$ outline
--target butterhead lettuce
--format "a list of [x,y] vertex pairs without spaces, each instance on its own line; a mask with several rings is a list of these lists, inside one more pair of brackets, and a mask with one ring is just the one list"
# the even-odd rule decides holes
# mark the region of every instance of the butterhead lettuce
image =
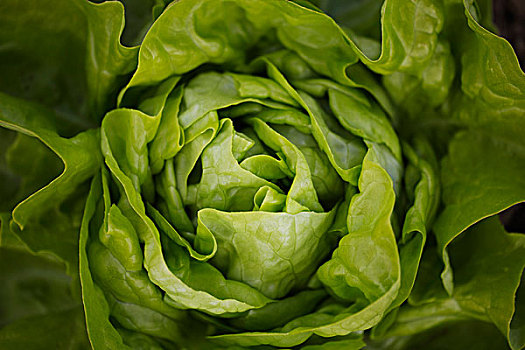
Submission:
[[506,232],[496,215],[525,199],[525,76],[509,43],[492,33],[488,2],[449,0],[365,0],[346,5],[336,1],[228,0],[131,1],[95,3],[77,0],[26,2],[6,0],[0,4],[0,274],[0,349],[242,349],[247,348],[362,349],[407,349],[430,348],[522,349],[525,345],[525,288],[522,282],[525,263],[525,235]]

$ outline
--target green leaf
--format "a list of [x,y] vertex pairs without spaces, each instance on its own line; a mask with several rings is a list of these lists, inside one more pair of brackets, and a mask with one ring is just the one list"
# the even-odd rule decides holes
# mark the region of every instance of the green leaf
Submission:
[[502,139],[471,131],[459,133],[450,144],[449,154],[442,163],[443,200],[445,207],[438,217],[434,226],[434,230],[437,238],[438,248],[444,259],[445,268],[442,274],[444,286],[450,295],[453,290],[453,278],[446,247],[462,232],[470,226],[484,218],[494,215],[515,204],[525,200],[525,183],[523,183],[523,166],[525,162],[525,154],[519,146]]
[[63,264],[51,255],[47,254],[34,255],[27,248],[8,227],[9,214],[2,214],[1,220],[0,245],[0,282],[2,286],[0,293],[0,346],[4,349],[15,349],[20,347],[29,349],[54,348],[61,349],[84,348],[88,345],[81,306],[81,301],[71,277],[65,273]]
[[[349,65],[356,62],[357,58],[347,43],[342,31],[325,15],[319,12],[309,11],[295,4],[288,2],[241,1],[235,4],[229,3],[220,6],[215,2],[201,0],[196,2],[176,2],[171,4],[157,20],[146,35],[140,50],[138,68],[127,88],[121,92],[121,98],[132,87],[155,84],[175,74],[181,75],[205,63],[209,63],[234,65],[241,63],[244,58],[244,51],[271,29],[278,27],[278,37],[282,45],[299,54],[314,70],[332,77],[339,81],[348,81],[343,70]],[[242,23],[240,28],[232,23]],[[185,24],[191,18],[191,24]],[[207,32],[206,36],[198,35]],[[174,46],[175,41],[180,44]],[[210,16],[210,10],[214,15]]]
[[302,212],[296,214],[261,212],[231,213],[206,208],[199,211],[198,218],[197,234],[195,244],[199,246],[204,232],[210,232],[217,240],[218,249],[213,263],[223,270],[228,278],[241,281],[257,289],[270,298],[274,299],[284,297],[290,290],[303,287],[331,248],[330,239],[326,234],[333,221],[335,209],[328,213]]
[[375,350],[385,349],[402,350],[425,348],[438,350],[439,349],[461,350],[467,348],[473,347],[477,349],[490,350],[507,350],[508,346],[504,339],[495,327],[487,323],[479,321],[462,321],[458,322],[453,322],[430,329],[427,331],[403,337],[393,337],[377,343],[368,344],[367,348]]
[[[454,297],[463,309],[481,318],[491,322],[510,340],[510,323],[515,310],[515,296],[525,268],[525,236],[521,234],[507,234],[496,216],[482,222],[473,227],[462,237],[450,247],[450,261],[455,272],[454,277],[455,286]],[[521,349],[524,344],[517,341],[508,341],[512,349]]]
[[[120,46],[119,38],[124,26],[123,6],[117,2],[99,4],[83,1],[72,1],[66,0],[38,2],[29,1],[21,2],[8,0],[3,2],[0,8],[0,42],[4,48],[1,54],[3,64],[0,73],[0,90],[8,94],[43,104],[55,111],[61,120],[60,131],[68,136],[80,131],[97,125],[105,111],[113,104],[117,89],[125,75],[130,73],[136,66],[137,49]],[[33,11],[36,5],[41,11]]]
[[86,246],[89,238],[91,222],[94,218],[98,203],[102,197],[102,187],[101,176],[97,175],[92,182],[89,194],[87,199],[83,217],[79,240],[79,271],[84,309],[86,320],[86,327],[90,342],[93,348],[106,347],[124,349],[128,348],[123,343],[122,339],[114,327],[110,322],[109,318],[110,314],[109,306],[101,289],[94,283],[87,255]]
[[[83,192],[82,184],[94,175],[100,165],[99,139],[98,134],[95,130],[86,131],[68,139],[60,137],[54,129],[54,114],[40,106],[23,102],[6,95],[0,95],[2,106],[0,110],[0,125],[20,132],[40,140],[59,157],[63,164],[63,170],[61,174],[20,203],[13,209],[11,229],[34,251],[45,251],[54,254],[65,261],[68,269],[75,272],[78,259],[76,252],[78,243],[78,227],[84,198],[79,194]],[[22,160],[12,159],[11,163],[19,162],[17,166],[21,171],[24,165]],[[61,208],[62,203],[68,203],[67,207]],[[50,152],[44,152],[48,160]],[[25,143],[34,147],[35,143]],[[12,149],[13,153],[17,151],[16,147]],[[61,236],[57,241],[57,234]],[[57,170],[50,169],[52,173]],[[32,181],[28,176],[27,181]]]
[[377,59],[374,57],[368,58],[352,40],[350,44],[356,51],[363,62],[372,70],[378,73],[387,74],[397,71],[420,71],[432,56],[437,44],[438,34],[442,31],[444,20],[442,1],[432,0],[420,0],[407,2],[400,0],[386,0],[382,8],[382,33],[381,54]]
[[379,37],[380,33],[380,29],[381,9],[384,1],[376,0],[361,0],[349,2],[343,2],[335,0],[318,0],[319,6],[320,8],[335,19],[338,24],[355,32],[372,37]]
[[[360,193],[353,197],[348,211],[347,224],[349,233],[340,240],[339,246],[334,252],[332,258],[320,268],[318,274],[321,281],[333,290],[339,297],[353,301],[363,298],[372,303],[381,297],[391,288],[399,284],[399,258],[390,219],[395,199],[391,182],[387,174],[378,164],[374,163],[376,155],[370,150],[363,163],[363,169],[360,177],[359,186]],[[371,207],[375,207],[373,217],[371,213]]]
[[353,338],[342,340],[327,341],[324,343],[316,345],[307,345],[301,348],[303,349],[310,350],[340,350],[344,349],[351,350],[358,350],[363,348],[366,344],[361,338],[357,337],[353,337]]
[[469,6],[469,2],[464,0],[465,14],[467,18],[468,32],[461,38],[466,45],[461,48],[461,58],[462,68],[461,77],[462,99],[458,104],[457,118],[473,126],[482,127],[492,133],[497,133],[514,139],[518,144],[522,143],[522,135],[519,131],[525,126],[525,118],[523,113],[525,109],[525,74],[520,67],[516,56],[510,44],[504,39],[497,36],[479,25],[473,14],[473,6]]
[[[0,309],[2,313],[0,320],[0,327],[3,327],[15,321],[30,317],[41,316],[46,314],[65,311],[78,305],[78,301],[73,298],[71,287],[71,278],[64,273],[64,266],[50,256],[33,255],[21,247],[6,247],[3,242],[0,251],[0,280],[2,284]],[[2,224],[2,236],[6,235],[8,229]]]
[[36,350],[44,348],[63,349],[82,349],[89,346],[85,333],[84,320],[80,307],[74,308],[43,315],[26,318],[10,324],[0,330],[0,346],[6,350],[23,348]]
[[454,277],[455,288],[451,296],[439,292],[439,271],[432,274],[427,273],[417,280],[414,293],[420,294],[423,290],[428,295],[413,306],[402,306],[396,316],[394,321],[383,335],[387,337],[411,335],[434,328],[440,325],[460,320],[478,320],[493,323],[508,340],[512,349],[521,349],[520,339],[513,337],[514,332],[519,333],[519,326],[513,329],[510,325],[516,309],[516,294],[521,281],[525,265],[525,237],[520,234],[510,234],[505,232],[497,217],[492,217],[474,225],[450,245],[450,263],[455,272]]
[[414,150],[407,144],[404,145],[404,151],[409,160],[409,166],[415,167],[419,174],[419,180],[413,189],[413,202],[406,214],[402,230],[402,241],[399,245],[401,269],[401,284],[399,293],[396,299],[392,305],[392,309],[398,307],[401,303],[405,301],[411,293],[427,238],[427,233],[431,226],[439,204],[440,191],[437,173],[435,156],[429,144],[423,139],[419,138],[414,140]]
[[[5,206],[4,210],[12,211],[19,202],[46,185],[59,175],[63,170],[64,167],[57,155],[37,139],[23,134],[10,131],[6,129],[2,129],[5,133],[7,142],[9,143],[8,132],[11,132],[14,137],[12,143],[5,147],[5,158],[4,169],[6,177],[3,179],[3,183],[6,188],[3,197]],[[26,157],[29,153],[33,157]]]

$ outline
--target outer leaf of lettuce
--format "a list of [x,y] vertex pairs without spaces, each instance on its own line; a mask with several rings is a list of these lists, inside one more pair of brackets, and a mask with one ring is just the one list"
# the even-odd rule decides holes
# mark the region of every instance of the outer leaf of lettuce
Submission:
[[459,110],[457,115],[459,120],[463,121],[470,126],[486,128],[492,133],[499,134],[512,138],[519,144],[523,143],[521,130],[525,125],[525,73],[521,70],[516,56],[510,44],[504,39],[497,36],[481,26],[477,21],[477,15],[474,6],[469,6],[469,1],[464,0],[465,12],[469,29],[467,44],[460,48],[462,68],[461,85],[464,99],[460,101],[455,105]]
[[[278,27],[278,37],[285,47],[296,52],[316,70],[340,80],[347,80],[344,74],[344,68],[348,65],[356,62],[357,58],[345,41],[341,31],[330,18],[316,11],[308,11],[295,4],[277,1],[263,2],[253,2],[243,1],[237,4],[226,2],[223,7],[205,0],[195,2],[173,2],[154,24],[144,39],[139,56],[139,67],[127,88],[121,94],[121,98],[130,87],[155,84],[174,74],[183,74],[205,63],[228,64],[242,63],[246,48],[272,28]],[[241,31],[229,23],[242,23]],[[209,11],[213,11],[214,15],[210,16]],[[173,46],[174,41],[179,44]],[[159,53],[152,56],[152,52]]]
[[0,9],[0,42],[3,48],[1,55],[3,64],[0,76],[0,86],[3,92],[22,98],[43,104],[55,110],[62,120],[60,131],[68,135],[93,126],[99,121],[103,113],[114,103],[112,99],[116,96],[116,89],[121,82],[122,77],[130,72],[135,67],[137,50],[121,46],[119,40],[123,27],[123,6],[117,2],[97,4],[85,1],[64,1],[31,2],[3,1]]
[[[3,170],[2,181],[3,187],[2,194],[3,206],[2,210],[11,211],[19,202],[46,185],[59,175],[63,170],[63,164],[56,154],[36,138],[2,128],[2,133],[4,135],[5,149],[5,153],[3,158]],[[25,154],[32,154],[32,157],[26,157]]]
[[486,16],[481,18],[476,6],[470,1],[453,0],[444,3],[445,24],[433,55],[420,72],[396,72],[392,75],[383,77],[385,86],[397,104],[399,108],[408,112],[407,119],[402,125],[405,133],[424,133],[432,135],[435,146],[444,148],[458,127],[481,128],[509,139],[514,139],[518,145],[522,143],[520,130],[525,126],[524,109],[525,76],[509,43],[504,39],[483,28],[479,23],[487,24]]
[[525,265],[524,253],[525,239],[523,235],[506,233],[495,216],[481,222],[470,228],[450,245],[450,263],[455,272],[454,279],[455,287],[452,295],[448,296],[442,289],[439,280],[439,268],[436,264],[436,259],[431,261],[430,269],[424,269],[416,282],[412,299],[414,306],[405,305],[400,308],[397,317],[389,329],[384,333],[387,337],[412,335],[455,321],[476,319],[481,321],[493,323],[505,337],[512,349],[519,349],[524,345],[519,335],[523,332],[521,326],[510,327],[513,317],[521,317],[521,310],[516,308],[516,292],[520,283]]
[[9,215],[4,213],[1,220],[0,245],[0,282],[3,286],[0,290],[0,347],[5,350],[22,348],[35,349],[47,348],[68,349],[81,349],[86,347],[88,343],[85,330],[82,310],[76,290],[72,285],[72,279],[64,271],[64,266],[52,256],[44,254],[35,255],[31,253],[19,238],[10,231],[8,223]]
[[382,14],[382,31],[381,54],[378,58],[374,57],[367,57],[357,46],[354,42],[350,43],[363,61],[371,70],[383,74],[387,74],[396,71],[420,71],[432,56],[436,47],[438,34],[442,31],[444,19],[442,1],[430,0],[407,1],[397,0],[388,0],[383,3]]
[[313,2],[318,3],[319,7],[335,19],[338,24],[355,32],[375,38],[380,36],[380,31],[381,9],[384,1],[374,0],[363,0],[351,2],[342,2],[335,0],[318,0]]
[[0,205],[0,211],[6,211],[11,210],[16,204],[18,202],[16,198],[19,185],[20,187],[20,180],[16,173],[9,165],[7,160],[9,149],[15,140],[17,136],[16,132],[2,128],[0,130],[0,194],[3,199]]
[[[73,195],[82,191],[80,185],[94,175],[100,165],[100,154],[98,148],[99,139],[96,131],[87,131],[69,139],[60,137],[55,131],[54,124],[56,120],[54,114],[43,107],[22,101],[2,94],[0,98],[2,102],[0,109],[0,125],[23,133],[40,140],[56,154],[64,164],[63,172],[48,184],[17,205],[13,211],[12,229],[26,242],[33,251],[47,251],[56,255],[65,261],[68,267],[75,269],[78,260],[75,252],[78,242],[78,237],[76,230],[79,220],[78,214],[83,204],[83,197]],[[59,206],[66,201],[71,201],[70,205],[64,209]],[[60,240],[55,239],[58,231],[62,236]]]
[[5,350],[22,348],[38,350],[44,348],[65,349],[84,349],[88,346],[85,331],[81,307],[79,306],[72,309],[23,319],[8,325],[0,330],[0,346]]
[[521,279],[520,285],[516,293],[516,297],[515,302],[516,308],[512,319],[510,324],[509,341],[510,344],[517,348],[523,347],[525,343],[525,278],[525,274],[522,274]]
[[[454,278],[455,288],[454,297],[463,309],[491,322],[506,336],[512,349],[519,349],[524,346],[523,339],[520,344],[512,338],[510,326],[516,308],[515,303],[515,296],[525,268],[525,236],[521,234],[507,234],[498,219],[494,217],[486,220],[474,227],[453,245],[450,250],[450,258],[455,274]],[[523,333],[523,329],[514,331]]]
[[[423,348],[436,350],[441,349],[460,350],[471,347],[484,350],[507,350],[508,346],[504,338],[495,327],[490,324],[480,321],[462,320],[438,326],[423,332],[405,336],[396,336],[387,339],[382,342],[373,342],[367,345],[367,349],[375,350],[379,349],[406,350]],[[441,315],[436,314],[438,318]]]
[[446,206],[439,216],[434,227],[439,249],[444,259],[445,267],[442,276],[445,287],[450,294],[453,290],[452,271],[449,263],[446,249],[450,242],[468,227],[480,220],[495,214],[515,204],[525,200],[525,184],[523,178],[525,161],[524,152],[517,144],[481,133],[471,131],[458,134],[451,143],[448,157],[444,160],[442,169],[443,199]]

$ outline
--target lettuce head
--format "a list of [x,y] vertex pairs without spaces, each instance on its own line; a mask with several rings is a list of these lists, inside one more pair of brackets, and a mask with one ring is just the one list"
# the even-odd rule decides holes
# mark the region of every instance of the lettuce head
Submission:
[[496,214],[525,200],[525,76],[509,43],[493,33],[489,1],[455,0],[322,1],[248,0],[109,1],[97,3],[81,0],[1,1],[0,6],[0,349],[9,349],[407,349],[522,349],[525,345],[525,235],[505,231]]

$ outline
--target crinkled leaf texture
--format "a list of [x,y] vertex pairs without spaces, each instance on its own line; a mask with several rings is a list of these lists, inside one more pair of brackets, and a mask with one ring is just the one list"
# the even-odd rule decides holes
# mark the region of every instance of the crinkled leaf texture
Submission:
[[93,3],[81,0],[44,2],[5,0],[0,5],[0,277],[0,348],[193,349],[293,348],[326,349],[503,348],[520,349],[525,346],[525,300],[524,295],[525,235],[506,232],[495,215],[525,199],[525,77],[509,44],[480,25],[491,21],[473,0],[365,0],[344,4],[333,1],[227,0],[132,1]]

